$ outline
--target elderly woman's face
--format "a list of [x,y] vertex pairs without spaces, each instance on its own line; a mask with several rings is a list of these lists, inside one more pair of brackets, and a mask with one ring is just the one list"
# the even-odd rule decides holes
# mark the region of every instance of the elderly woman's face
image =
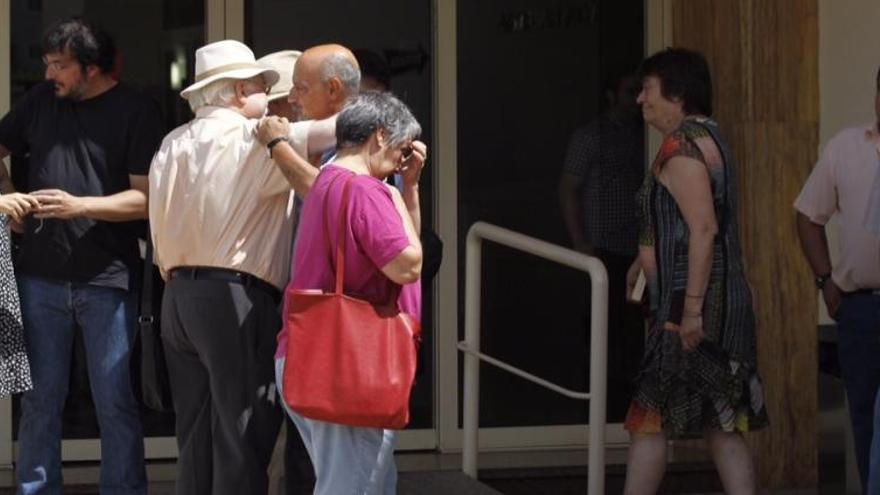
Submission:
[[642,88],[638,96],[637,101],[642,107],[642,112],[645,122],[662,131],[672,122],[682,115],[682,103],[677,100],[670,100],[664,97],[662,93],[662,84],[659,78],[655,76],[648,76],[643,79]]
[[412,141],[407,141],[402,144],[395,146],[385,145],[381,154],[381,162],[375,173],[381,178],[387,177],[397,172],[400,168],[411,156],[413,152]]

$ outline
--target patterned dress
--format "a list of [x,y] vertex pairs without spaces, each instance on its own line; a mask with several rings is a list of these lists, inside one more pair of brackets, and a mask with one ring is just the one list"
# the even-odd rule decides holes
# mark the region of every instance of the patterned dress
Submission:
[[9,223],[9,217],[5,215],[0,215],[0,397],[6,396],[31,389],[32,385],[29,366],[24,343],[22,320],[16,283],[11,258]]
[[[636,391],[624,426],[633,433],[665,433],[672,438],[699,436],[706,429],[743,432],[764,427],[768,423],[763,397],[762,385],[757,373],[755,322],[750,290],[744,275],[736,217],[734,165],[726,143],[722,140],[716,122],[702,117],[688,117],[678,129],[666,138],[638,195],[642,227],[640,255],[644,258],[643,266],[656,267],[651,274],[654,318],[647,340],[641,370],[636,380]],[[706,165],[709,174],[718,229],[713,249],[713,258],[702,310],[705,338],[694,351],[683,352],[677,329],[682,317],[687,279],[689,230],[672,195],[656,178],[661,168],[673,156],[684,156],[696,159]]]

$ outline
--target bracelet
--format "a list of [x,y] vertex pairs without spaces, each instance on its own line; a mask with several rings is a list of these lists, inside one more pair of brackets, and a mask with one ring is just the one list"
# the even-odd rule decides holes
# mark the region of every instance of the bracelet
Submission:
[[270,158],[272,158],[273,147],[279,143],[283,141],[291,144],[290,140],[288,136],[280,136],[275,138],[274,138],[268,142],[266,146],[267,146]]
[[683,317],[701,317],[703,313],[699,312],[684,312],[682,313]]
[[689,298],[700,299],[704,298],[704,295],[697,295],[687,294],[686,292],[685,296]]

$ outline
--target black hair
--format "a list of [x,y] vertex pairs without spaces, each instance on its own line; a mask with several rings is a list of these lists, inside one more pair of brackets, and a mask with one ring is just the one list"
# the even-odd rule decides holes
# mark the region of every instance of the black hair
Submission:
[[681,48],[668,48],[649,57],[643,61],[639,70],[640,79],[651,76],[657,77],[661,84],[661,92],[664,98],[669,99],[677,98],[682,101],[683,111],[686,115],[697,114],[711,116],[713,110],[712,103],[712,84],[709,68],[706,60],[700,52]]
[[97,66],[104,74],[112,71],[115,63],[116,49],[114,41],[106,31],[78,17],[61,20],[50,26],[44,34],[42,42],[43,54],[54,53],[63,53],[66,48],[84,69],[90,65]]

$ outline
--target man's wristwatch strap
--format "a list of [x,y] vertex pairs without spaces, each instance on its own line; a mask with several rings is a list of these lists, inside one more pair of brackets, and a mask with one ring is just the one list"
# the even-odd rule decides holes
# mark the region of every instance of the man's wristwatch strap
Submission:
[[291,144],[290,138],[287,136],[281,136],[274,138],[268,142],[266,146],[267,146],[270,158],[271,159],[274,146],[283,141]]

